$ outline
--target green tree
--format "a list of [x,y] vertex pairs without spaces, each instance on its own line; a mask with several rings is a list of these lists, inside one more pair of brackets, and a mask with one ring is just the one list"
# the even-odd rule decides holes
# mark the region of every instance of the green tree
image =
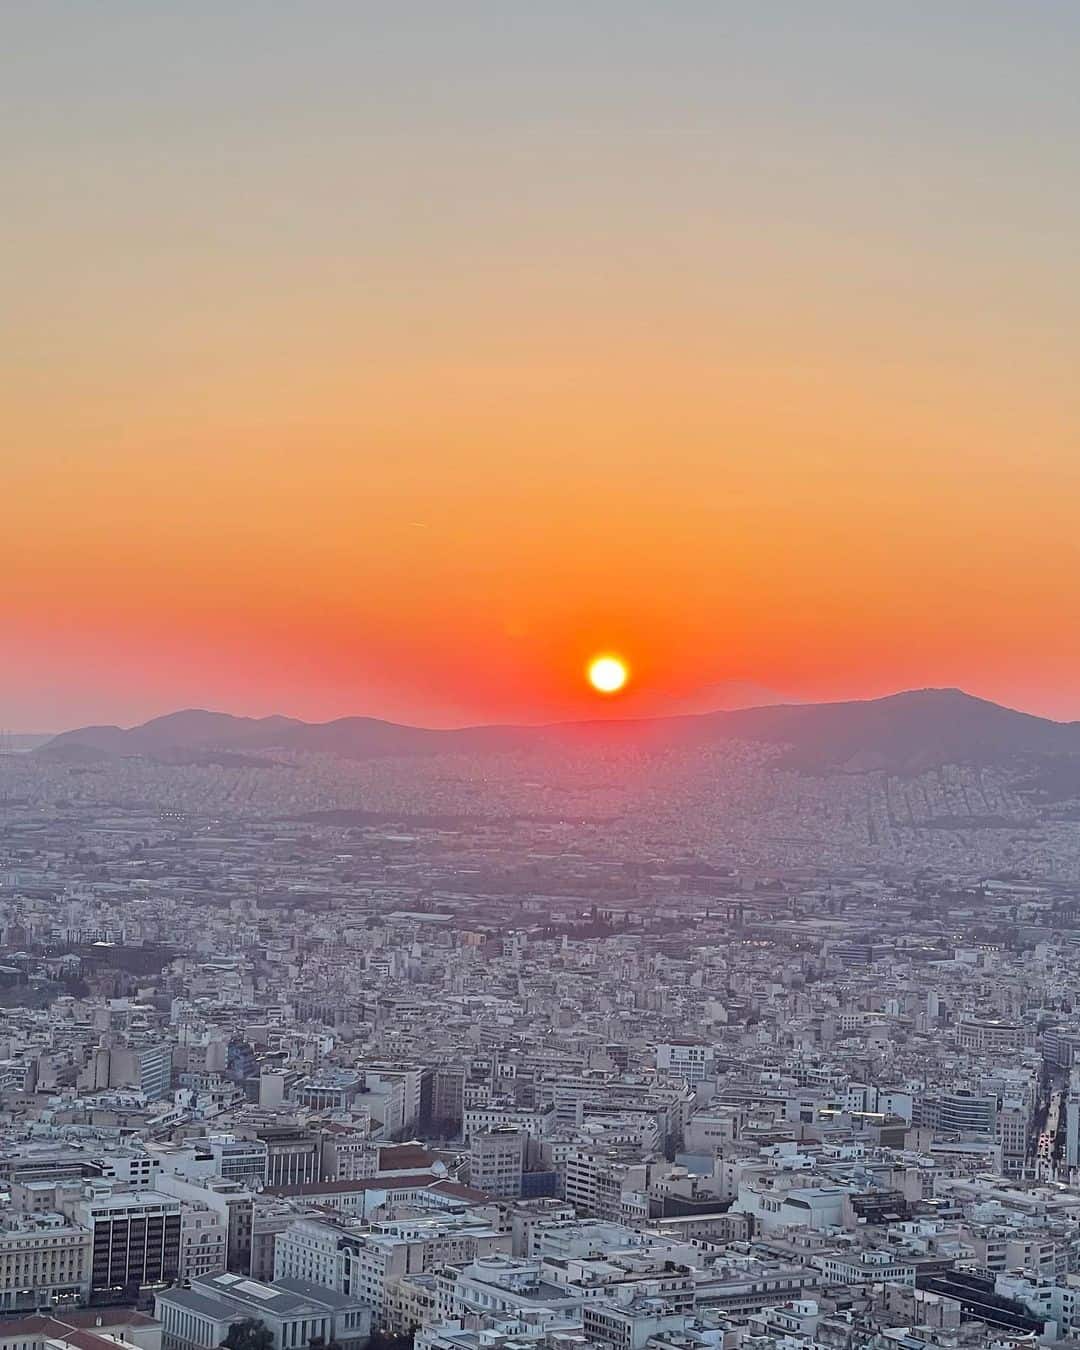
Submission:
[[368,1345],[368,1350],[412,1350],[413,1340],[412,1335],[404,1335],[377,1328],[371,1335]]
[[260,1319],[248,1318],[231,1325],[228,1333],[222,1344],[228,1350],[273,1350],[273,1335]]

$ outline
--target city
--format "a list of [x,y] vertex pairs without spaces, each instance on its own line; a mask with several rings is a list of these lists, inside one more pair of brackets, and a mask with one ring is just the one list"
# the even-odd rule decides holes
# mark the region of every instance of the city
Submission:
[[[391,1338],[427,1350],[700,1347],[1006,1346],[1080,1331],[1080,930],[1080,898],[1067,852],[1051,877],[999,867],[1001,830],[959,830],[957,799],[979,780],[980,808],[1016,809],[1005,771],[942,769],[933,775],[948,824],[919,831],[919,852],[901,866],[889,845],[863,856],[833,799],[893,790],[886,779],[767,784],[759,745],[708,752],[734,784],[703,822],[693,815],[693,755],[678,796],[668,753],[636,755],[644,799],[634,797],[617,757],[584,765],[383,761],[295,755],[289,767],[11,755],[0,758],[1,1178],[5,1191],[0,1331],[18,1347],[50,1338],[85,1350],[89,1327],[146,1350],[208,1350],[254,1320],[279,1350]],[[768,832],[790,842],[785,867],[768,839],[751,855],[751,813],[770,809]],[[484,781],[468,815],[447,786]],[[817,863],[804,858],[807,810],[817,815]],[[659,796],[683,813],[680,830],[653,814]],[[560,773],[572,816],[551,813]]]
[[0,345],[0,1350],[1080,1350],[1080,0],[18,0],[3,5],[4,278]]

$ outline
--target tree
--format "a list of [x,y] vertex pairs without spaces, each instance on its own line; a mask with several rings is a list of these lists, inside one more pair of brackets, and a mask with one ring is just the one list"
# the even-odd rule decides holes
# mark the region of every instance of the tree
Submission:
[[413,1336],[395,1333],[382,1329],[377,1329],[372,1332],[368,1345],[368,1350],[411,1350],[413,1343]]
[[273,1350],[273,1335],[260,1319],[249,1318],[230,1325],[228,1333],[222,1344],[228,1350]]

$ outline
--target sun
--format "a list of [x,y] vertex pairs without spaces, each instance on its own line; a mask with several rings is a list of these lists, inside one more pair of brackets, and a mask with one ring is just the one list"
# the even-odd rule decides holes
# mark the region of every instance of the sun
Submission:
[[588,680],[594,690],[605,695],[615,694],[624,688],[629,677],[629,668],[622,659],[611,655],[600,655],[592,658],[588,663],[586,672]]

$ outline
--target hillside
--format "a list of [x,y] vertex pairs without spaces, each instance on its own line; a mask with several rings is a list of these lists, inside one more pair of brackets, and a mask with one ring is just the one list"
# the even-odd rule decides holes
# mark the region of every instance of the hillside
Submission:
[[790,745],[792,761],[805,766],[832,765],[869,769],[879,767],[921,768],[940,763],[998,760],[1020,756],[1080,753],[1080,722],[1059,723],[997,705],[954,689],[911,691],[876,700],[752,709],[723,714],[719,726],[722,736]]
[[953,689],[912,691],[874,700],[761,707],[683,717],[526,726],[483,726],[449,730],[417,728],[364,717],[348,717],[324,723],[308,723],[285,717],[245,718],[199,710],[184,710],[128,729],[112,726],[87,727],[60,734],[34,753],[64,759],[139,755],[167,759],[204,752],[251,752],[274,749],[329,753],[352,758],[458,753],[476,755],[543,746],[632,743],[655,746],[699,745],[734,739],[785,746],[787,763],[809,770],[915,770],[946,762],[990,762],[1022,756],[1068,756],[1080,754],[1080,723],[1058,723],[997,705]]

